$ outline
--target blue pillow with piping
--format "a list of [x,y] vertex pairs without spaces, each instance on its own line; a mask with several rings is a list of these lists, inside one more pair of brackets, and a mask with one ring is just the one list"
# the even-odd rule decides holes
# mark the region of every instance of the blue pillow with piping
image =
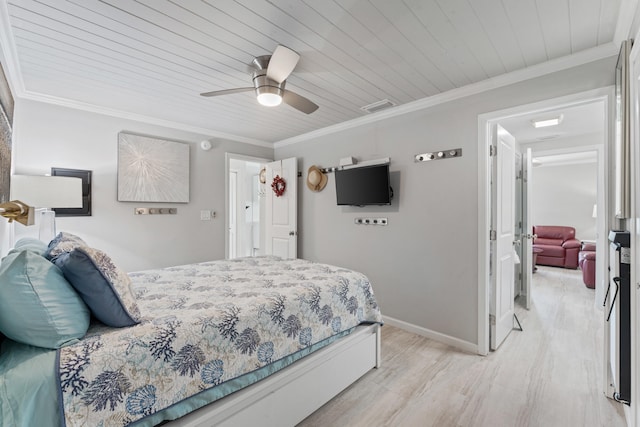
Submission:
[[6,337],[18,342],[38,347],[55,349],[75,342],[84,336],[89,326],[90,314],[86,305],[65,278],[59,268],[43,257],[30,250],[25,250],[8,254],[0,264],[0,330]]
[[110,257],[103,252],[99,250],[84,246],[80,246],[67,253],[58,256],[54,262],[61,268],[64,275],[88,306],[95,317],[108,326],[117,327],[131,326],[140,322],[140,312],[131,287],[131,281],[128,275],[114,264]]
[[38,239],[29,237],[19,239],[14,246],[8,253],[19,252],[25,250],[29,250],[34,252],[43,257],[48,248],[47,244]]

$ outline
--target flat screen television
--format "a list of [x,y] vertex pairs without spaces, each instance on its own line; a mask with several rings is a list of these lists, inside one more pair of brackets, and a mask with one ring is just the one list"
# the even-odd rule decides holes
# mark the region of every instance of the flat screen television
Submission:
[[392,191],[390,186],[389,171],[389,163],[335,170],[335,175],[337,202],[337,205],[357,206],[374,205],[391,205]]

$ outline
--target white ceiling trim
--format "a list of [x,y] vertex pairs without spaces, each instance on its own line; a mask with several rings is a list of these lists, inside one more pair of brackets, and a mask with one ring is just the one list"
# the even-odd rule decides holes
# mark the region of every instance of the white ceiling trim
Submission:
[[613,43],[618,46],[625,40],[633,36],[630,32],[632,28],[634,18],[635,18],[638,6],[638,0],[622,0],[619,11],[619,13],[613,40]]
[[36,101],[69,108],[145,123],[204,135],[213,138],[217,138],[269,148],[273,148],[273,144],[264,141],[221,132],[216,130],[187,125],[180,123],[129,112],[63,98],[26,91],[19,64],[14,37],[8,18],[8,8],[6,0],[0,0],[0,38],[4,60],[3,67],[15,98]]
[[567,69],[612,56],[617,55],[619,47],[612,42],[604,45],[552,60],[526,68],[501,75],[425,98],[348,121],[282,140],[274,143],[274,149],[314,139],[319,137],[354,128],[389,118],[417,111],[455,100],[542,76]]
[[[420,110],[515,83],[538,77],[618,54],[619,44],[614,42],[542,63],[428,97],[373,114],[316,130],[272,143],[257,139],[244,137],[211,129],[198,127],[130,112],[62,98],[26,92],[15,48],[14,35],[8,21],[9,14],[6,0],[0,0],[0,38],[4,52],[7,77],[17,98],[23,98],[111,116],[168,127],[220,138],[271,148],[277,148],[313,139],[322,136]],[[633,16],[638,4],[638,0],[623,0],[616,28],[616,35],[625,40],[632,24]]]
[[24,90],[21,99],[31,100],[80,110],[144,123],[156,125],[189,132],[199,134],[213,138],[217,138],[260,146],[268,148],[273,148],[273,144],[263,141],[221,132],[215,130],[197,127],[171,121],[105,107],[47,95],[31,93]]
[[4,61],[3,68],[9,84],[15,98],[21,97],[25,91],[25,86],[20,69],[17,53],[15,47],[15,42],[9,19],[8,6],[5,0],[0,0],[0,48]]

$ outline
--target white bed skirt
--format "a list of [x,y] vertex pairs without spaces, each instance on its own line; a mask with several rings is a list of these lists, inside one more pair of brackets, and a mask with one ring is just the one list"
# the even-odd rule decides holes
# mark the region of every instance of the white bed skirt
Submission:
[[360,326],[349,335],[307,356],[288,367],[255,384],[164,425],[175,427],[200,427],[223,426],[235,427],[253,425],[280,427],[295,426],[373,368],[381,365],[380,342],[380,324]]

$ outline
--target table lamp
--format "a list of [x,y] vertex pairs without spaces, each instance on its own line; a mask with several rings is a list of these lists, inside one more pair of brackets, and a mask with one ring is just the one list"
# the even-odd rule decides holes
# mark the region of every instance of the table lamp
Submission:
[[12,175],[10,185],[12,198],[22,200],[27,204],[36,208],[35,221],[39,226],[39,239],[48,244],[56,235],[55,212],[50,208],[82,208],[82,179],[74,177],[22,175]]

